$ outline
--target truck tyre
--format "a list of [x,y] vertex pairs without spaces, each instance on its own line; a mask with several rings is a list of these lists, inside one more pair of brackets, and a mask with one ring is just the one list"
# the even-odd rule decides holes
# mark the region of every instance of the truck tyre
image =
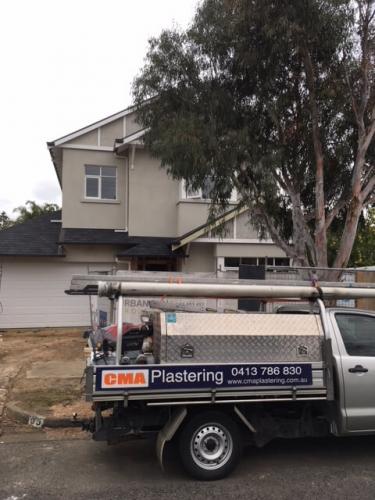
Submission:
[[240,431],[235,421],[225,414],[217,411],[209,411],[194,416],[187,422],[180,435],[179,447],[181,459],[184,467],[191,476],[201,480],[214,480],[224,478],[235,468],[241,455],[242,447]]

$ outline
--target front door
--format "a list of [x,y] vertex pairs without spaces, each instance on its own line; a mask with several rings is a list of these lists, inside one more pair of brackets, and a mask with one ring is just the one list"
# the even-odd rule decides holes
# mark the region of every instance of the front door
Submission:
[[337,326],[336,332],[342,363],[344,386],[344,401],[346,413],[346,426],[349,431],[375,431],[375,315],[347,311],[334,313]]

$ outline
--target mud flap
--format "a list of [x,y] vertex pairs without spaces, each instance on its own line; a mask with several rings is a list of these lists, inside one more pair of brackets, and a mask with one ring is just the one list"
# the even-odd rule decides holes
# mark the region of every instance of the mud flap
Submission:
[[156,453],[158,461],[162,470],[164,471],[163,460],[163,455],[165,443],[171,440],[177,431],[187,414],[186,406],[178,409],[173,412],[170,418],[163,428],[159,432],[157,437],[156,448]]

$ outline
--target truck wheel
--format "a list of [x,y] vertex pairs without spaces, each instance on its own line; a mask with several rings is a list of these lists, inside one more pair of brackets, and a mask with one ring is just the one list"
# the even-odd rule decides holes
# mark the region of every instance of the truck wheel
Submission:
[[225,414],[220,412],[210,411],[192,417],[187,423],[183,429],[180,436],[179,446],[181,459],[185,468],[189,474],[198,479],[205,480],[212,480],[224,478],[234,469],[240,457],[242,449],[240,431],[236,423],[229,417]]

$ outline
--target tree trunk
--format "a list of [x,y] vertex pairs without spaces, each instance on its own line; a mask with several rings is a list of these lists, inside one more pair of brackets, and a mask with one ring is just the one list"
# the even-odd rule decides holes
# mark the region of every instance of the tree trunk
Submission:
[[315,222],[315,245],[317,265],[319,267],[327,267],[328,263],[327,254],[327,239],[325,215],[324,181],[323,157],[321,153],[317,155],[316,168],[315,211],[316,215]]
[[315,241],[316,263],[318,267],[327,267],[328,263],[327,256],[327,237],[325,215],[324,173],[324,167],[323,150],[320,136],[319,125],[319,115],[316,97],[315,78],[313,63],[310,52],[307,47],[303,47],[302,52],[304,57],[304,61],[307,85],[309,90],[309,98],[312,123],[312,135],[315,158],[316,171],[315,184]]
[[355,241],[359,219],[362,211],[363,205],[360,199],[356,195],[352,200],[348,208],[348,210],[344,228],[342,235],[338,252],[334,262],[333,267],[338,267],[343,268],[347,266],[352,250]]

